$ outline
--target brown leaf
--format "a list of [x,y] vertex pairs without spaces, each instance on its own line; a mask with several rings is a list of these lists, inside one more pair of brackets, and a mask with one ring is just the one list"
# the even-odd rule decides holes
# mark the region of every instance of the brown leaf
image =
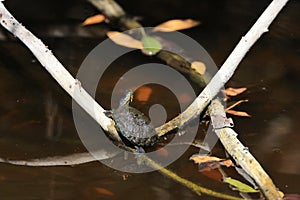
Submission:
[[192,96],[187,93],[184,93],[180,95],[178,99],[180,103],[191,103],[193,100]]
[[191,63],[191,68],[193,69],[198,73],[202,75],[205,73],[206,69],[206,65],[202,62],[198,61],[195,61]]
[[107,31],[107,36],[115,43],[121,46],[128,47],[128,48],[143,49],[143,46],[141,42],[126,34],[121,33],[116,31],[109,31],[108,33]]
[[[284,200],[300,200],[300,195],[298,194],[284,194]],[[281,191],[280,193],[282,193]],[[282,194],[281,195],[282,197]]]
[[114,196],[114,193],[109,190],[106,189],[101,187],[96,187],[95,190],[97,193],[108,196]]
[[238,116],[249,117],[251,117],[251,115],[250,115],[246,112],[242,111],[228,110],[226,110],[226,113]]
[[219,170],[208,170],[210,171],[206,170],[208,171],[201,171],[202,175],[203,175],[213,180],[219,182],[223,182],[221,181],[223,177],[223,176],[220,172]]
[[142,102],[147,102],[149,99],[152,93],[152,89],[151,88],[146,86],[143,86],[140,88],[136,91],[135,90],[135,94],[134,97],[138,100]]
[[159,148],[161,149],[156,150],[156,153],[160,156],[167,157],[169,154],[168,150],[164,148]]
[[220,163],[224,165],[227,167],[229,167],[234,166],[233,162],[229,159],[227,160],[225,160]]
[[225,95],[230,96],[235,96],[242,93],[248,89],[246,87],[238,88],[234,88],[228,87],[230,88],[225,89]]
[[209,171],[216,169],[220,167],[220,163],[216,161],[212,161],[210,162],[200,163],[198,167],[198,171],[200,172]]
[[178,19],[172,19],[174,20],[170,20],[156,26],[153,30],[154,31],[168,32],[180,30],[187,29],[197,26],[200,24],[200,21],[198,21],[190,19],[184,19],[186,20]]
[[84,26],[96,24],[103,22],[105,20],[105,16],[101,14],[99,14],[89,17],[86,19],[85,20],[82,24],[82,26]]
[[218,162],[223,160],[225,159],[221,159],[216,157],[211,156],[207,156],[197,155],[197,154],[192,156],[191,155],[190,160],[192,160],[196,163],[201,164],[199,163],[211,162],[216,161]]

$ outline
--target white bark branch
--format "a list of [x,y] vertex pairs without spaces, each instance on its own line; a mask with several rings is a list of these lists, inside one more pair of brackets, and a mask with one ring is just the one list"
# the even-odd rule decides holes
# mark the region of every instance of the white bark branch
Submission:
[[263,33],[268,31],[268,28],[277,15],[287,2],[289,0],[273,0],[267,8],[248,32],[240,41],[217,73],[209,83],[191,105],[181,114],[165,124],[155,129],[160,134],[158,135],[163,135],[168,132],[174,129],[181,127],[193,118],[201,114],[206,107],[213,98],[219,93],[221,89],[224,85],[232,76],[237,67],[243,58],[256,41],[258,40]]
[[0,4],[0,24],[4,27],[15,36],[19,38],[30,50],[39,61],[42,65],[53,77],[66,92],[88,113],[93,119],[97,121],[105,131],[110,131],[112,134],[117,135],[117,131],[113,127],[113,121],[104,114],[104,110],[86,91],[81,85],[80,81],[72,77],[72,76],[57,59],[44,43],[36,37],[13,17],[5,7],[1,1]]
[[[117,135],[115,128],[113,128],[113,121],[104,115],[104,110],[82,87],[80,81],[74,79],[46,46],[37,38],[23,26],[7,11],[2,2],[0,2],[0,24],[21,40],[31,51],[36,57],[42,65],[75,101],[94,119],[100,124],[103,129]],[[157,132],[161,135],[185,124],[194,117],[200,114],[203,110],[220,90],[226,82],[230,79],[238,65],[247,52],[263,33],[267,31],[269,26],[279,12],[284,6],[288,0],[274,0],[268,7],[249,31],[241,40],[222,66],[218,72],[207,86],[189,107],[182,114],[160,127],[156,128]],[[81,154],[79,159],[74,159],[74,155],[63,157],[63,160],[57,161],[57,157],[46,159],[44,163],[40,163],[40,166],[51,166],[56,159],[56,165],[69,165],[80,164],[86,162],[90,162],[95,159],[85,154]],[[29,161],[7,161],[0,158],[0,162],[4,162],[14,164],[20,164],[27,165],[38,166],[40,159]],[[268,199],[281,199],[275,191],[263,191],[266,195],[270,192],[273,196]],[[234,155],[230,149],[230,145],[224,145],[230,154]],[[274,184],[272,183],[263,183],[260,184]],[[242,150],[237,152],[243,154]],[[246,172],[248,166],[241,166],[246,168]],[[230,138],[234,141],[234,136]],[[257,174],[259,177],[261,174]]]
[[2,163],[6,163],[14,165],[29,166],[41,167],[42,166],[70,166],[82,164],[95,161],[98,161],[114,157],[116,154],[109,153],[103,150],[99,150],[99,151],[93,153],[93,155],[98,155],[96,156],[92,156],[89,152],[83,153],[79,153],[63,156],[56,156],[43,158],[39,159],[23,160],[11,160],[0,158],[0,162]]
[[[236,162],[237,164],[241,166],[244,171],[254,179],[267,199],[272,200],[281,200],[282,197],[278,190],[271,179],[259,163],[250,152],[248,148],[246,147],[238,140],[237,135],[238,135],[233,129],[229,128],[220,128],[214,130],[223,145],[227,151],[232,157]],[[226,118],[226,114],[223,106],[219,100],[215,98],[209,107],[210,115],[212,122],[214,128],[214,123],[218,123],[221,120]]]

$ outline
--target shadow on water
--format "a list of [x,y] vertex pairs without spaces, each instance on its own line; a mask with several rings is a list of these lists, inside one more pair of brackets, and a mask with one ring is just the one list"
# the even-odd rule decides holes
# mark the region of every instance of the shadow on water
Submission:
[[[248,88],[247,92],[230,100],[249,99],[249,103],[241,104],[236,109],[247,111],[252,117],[248,118],[234,117],[235,127],[240,139],[251,151],[270,175],[278,187],[287,193],[299,193],[300,175],[300,156],[298,125],[300,102],[299,83],[299,46],[296,42],[300,39],[299,23],[299,2],[291,1],[282,12],[270,28],[270,32],[264,35],[244,59],[228,86]],[[1,29],[0,54],[0,86],[1,90],[0,107],[0,147],[1,157],[12,159],[25,159],[67,154],[86,151],[76,132],[72,118],[71,99],[53,80],[23,45]],[[22,167],[0,164],[0,199],[119,199],[123,198],[140,199],[191,199],[199,198],[191,191],[156,172],[144,174],[129,174],[113,170],[97,162],[74,167],[62,167],[40,168]],[[143,17],[142,22],[149,27],[168,19],[177,18],[192,18],[202,21],[201,26],[183,32],[198,41],[210,54],[219,67],[241,37],[247,31],[270,1],[232,1],[228,2],[191,0],[185,1],[153,1],[149,2],[134,0],[129,3],[125,1],[119,2],[129,13]],[[84,1],[74,1],[70,6],[68,1],[11,1],[5,2],[10,11],[31,30],[44,41],[74,76],[78,68],[89,51],[104,39],[105,32],[110,28],[106,25],[80,27],[79,23],[89,15],[96,13],[95,9]],[[224,184],[220,184],[218,174],[197,172],[197,166],[187,159],[199,150],[191,147],[183,156],[169,167],[185,178],[217,191],[237,195]],[[102,88],[98,94],[100,103],[106,108],[110,109],[110,97],[105,93],[113,88],[114,75],[100,84]],[[159,97],[166,94],[162,88],[155,88],[151,101],[170,106],[166,117],[176,116],[172,103]],[[116,75],[121,69],[134,63],[131,57],[110,72]],[[136,105],[141,109],[149,109],[149,101]],[[222,156],[222,147],[218,144],[213,152]],[[142,55],[137,60],[150,59]],[[198,138],[203,137],[203,131],[199,131]],[[54,123],[49,129],[49,120]],[[229,169],[228,174],[234,174]]]

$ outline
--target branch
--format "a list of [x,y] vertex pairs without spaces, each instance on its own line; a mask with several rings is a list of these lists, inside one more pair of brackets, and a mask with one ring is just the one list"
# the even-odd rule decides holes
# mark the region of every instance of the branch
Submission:
[[19,38],[30,50],[39,61],[42,65],[68,94],[89,114],[104,130],[111,133],[115,140],[120,140],[116,130],[114,127],[114,122],[103,113],[105,111],[86,91],[81,85],[80,81],[72,77],[72,76],[57,59],[44,43],[36,37],[28,30],[15,19],[4,6],[2,2],[0,2],[0,24],[15,36]]
[[114,157],[116,154],[109,153],[103,150],[102,150],[97,151],[92,154],[97,156],[92,156],[89,152],[83,153],[78,153],[65,156],[56,156],[38,159],[24,160],[11,160],[0,158],[0,162],[14,165],[27,166],[41,167],[42,166],[72,166],[91,162],[95,161],[102,160]]
[[168,132],[184,125],[189,121],[199,115],[200,115],[207,106],[212,99],[219,93],[221,89],[224,85],[232,76],[238,65],[249,50],[253,45],[260,37],[263,33],[268,31],[268,28],[277,15],[287,2],[289,0],[274,0],[267,8],[252,27],[244,37],[240,41],[217,73],[209,83],[191,105],[182,113],[170,121],[156,129],[159,135],[163,135]]
[[[268,28],[277,15],[287,2],[289,0],[273,0],[267,8],[248,32],[240,41],[217,73],[209,83],[191,105],[182,113],[173,119],[159,127],[155,129],[159,136],[161,136],[175,129],[179,128],[183,126],[192,119],[196,117],[202,113],[209,103],[220,91],[220,90],[229,79],[231,78],[240,62],[249,50],[253,45],[260,37],[263,33],[268,31]],[[103,14],[112,19],[120,18],[120,25],[129,29],[134,28],[142,27],[142,25],[137,22],[133,23],[134,25],[133,27],[131,24],[134,20],[127,17],[125,12],[117,3],[112,0],[87,0],[100,10]],[[162,60],[166,60],[165,56],[161,57],[161,54],[157,54]],[[168,59],[173,57],[168,55]],[[113,15],[110,13],[114,13]]]
[[[2,2],[0,2],[0,24],[21,40],[31,51],[36,57],[42,65],[75,101],[94,119],[99,123],[104,130],[110,132],[118,139],[119,139],[116,129],[114,128],[113,121],[104,115],[104,109],[81,87],[81,83],[72,77],[69,73],[55,57],[49,49],[37,38],[23,26],[7,11]],[[180,115],[160,127],[156,128],[157,132],[161,135],[186,124],[190,120],[201,113],[213,98],[220,90],[226,82],[230,79],[238,65],[247,52],[262,34],[267,31],[269,26],[276,16],[286,3],[288,0],[274,0],[265,11],[249,31],[241,40],[228,58],[218,72],[207,86],[191,105]],[[281,199],[273,190],[268,192],[265,188],[264,192],[266,196],[269,195],[270,199]],[[92,157],[85,160],[81,160],[82,163],[92,161]],[[272,182],[262,182],[259,184],[266,184],[274,186]],[[72,160],[66,162],[72,165]],[[243,150],[237,153],[243,154]],[[25,161],[27,165],[31,162]],[[255,174],[257,178],[260,174]],[[11,160],[9,162],[13,164]],[[224,145],[227,149],[228,147]]]
[[[247,174],[251,176],[259,186],[267,199],[272,200],[281,200],[282,198],[279,192],[268,175],[264,170],[259,163],[249,151],[247,147],[243,146],[243,145],[237,138],[237,133],[230,128],[215,128],[214,130],[220,140],[227,151],[238,164],[244,169]],[[221,120],[226,119],[226,114],[223,106],[219,99],[214,99],[209,107],[210,116],[213,125]]]

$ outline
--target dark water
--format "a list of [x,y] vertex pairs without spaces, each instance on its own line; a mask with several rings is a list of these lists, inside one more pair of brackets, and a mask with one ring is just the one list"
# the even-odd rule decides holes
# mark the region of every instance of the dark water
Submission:
[[[248,87],[247,92],[230,100],[249,99],[249,103],[240,104],[236,109],[246,111],[253,117],[249,118],[234,117],[235,129],[239,134],[239,138],[250,150],[273,179],[277,187],[286,193],[299,193],[300,175],[300,154],[298,126],[300,100],[299,87],[300,82],[299,57],[299,2],[291,1],[272,24],[270,31],[261,38],[249,52],[228,84],[233,87]],[[77,134],[72,117],[71,99],[46,72],[23,45],[1,29],[0,54],[1,89],[0,106],[0,157],[12,159],[26,159],[69,154],[86,151]],[[199,198],[190,190],[157,172],[142,174],[129,174],[111,169],[98,162],[72,167],[25,167],[0,164],[0,199],[120,199],[124,198],[137,199],[190,199]],[[121,5],[131,14],[143,17],[141,22],[147,26],[153,26],[168,19],[177,18],[192,18],[202,21],[201,26],[183,32],[197,41],[207,50],[218,66],[221,65],[239,40],[256,20],[270,1],[231,1],[227,2],[211,1],[166,1],[120,1]],[[74,76],[83,60],[90,50],[103,40],[105,32],[110,27],[103,25],[83,28],[78,25],[84,18],[97,12],[85,1],[74,1],[70,6],[68,1],[32,1],[9,1],[5,2],[10,11],[27,27],[43,40]],[[197,166],[187,159],[199,150],[191,147],[182,157],[168,167],[183,177],[214,190],[238,196],[238,194],[216,180],[208,177],[217,176],[212,173],[198,173]],[[98,94],[99,101],[107,110],[110,106],[110,93],[119,74],[125,68],[141,60],[148,63],[149,58],[144,56],[128,59],[112,71],[112,77],[100,83],[101,87]],[[167,115],[168,119],[176,115],[172,101],[164,100],[165,91],[160,88],[155,88],[151,101],[169,106]],[[52,113],[54,117],[54,125],[50,130],[46,127]],[[223,155],[221,146],[218,144],[214,152],[218,157]],[[203,138],[203,131],[199,131],[197,138]],[[146,104],[137,105],[141,109],[150,105]],[[230,168],[227,173],[237,177]],[[199,199],[214,199],[211,197],[203,196]],[[100,189],[105,189],[111,192],[104,192]]]

